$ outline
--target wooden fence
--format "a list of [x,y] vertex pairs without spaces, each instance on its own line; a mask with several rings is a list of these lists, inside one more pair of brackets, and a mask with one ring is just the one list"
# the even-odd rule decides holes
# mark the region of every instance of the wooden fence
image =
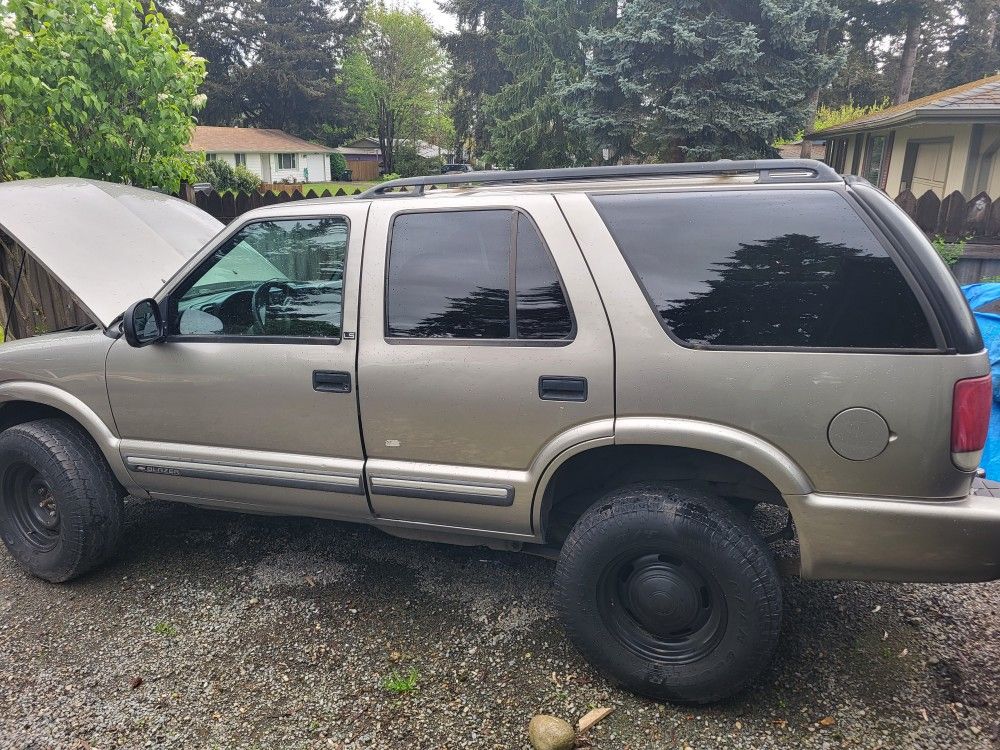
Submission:
[[[0,312],[0,324],[5,340],[18,339],[59,329],[93,322],[74,300],[65,288],[8,236],[0,231]],[[11,299],[16,289],[16,298]]]
[[319,192],[309,188],[304,194],[300,187],[287,185],[283,187],[294,188],[275,193],[271,191],[247,193],[235,193],[229,192],[221,194],[213,190],[206,192],[196,192],[188,186],[183,189],[178,196],[193,203],[226,224],[247,211],[264,206],[306,199],[343,196],[360,194],[362,191],[359,187],[350,193],[341,188],[334,193],[327,189]]
[[984,192],[967,199],[961,192],[956,191],[941,199],[931,190],[918,197],[908,190],[897,195],[895,201],[929,236],[941,236],[949,240],[962,239],[975,242],[1000,243],[1000,200],[994,201]]

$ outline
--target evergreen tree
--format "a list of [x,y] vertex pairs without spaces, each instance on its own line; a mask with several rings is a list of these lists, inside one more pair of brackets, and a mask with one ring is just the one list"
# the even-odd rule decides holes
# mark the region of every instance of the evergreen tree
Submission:
[[349,5],[346,19],[335,18],[326,0],[256,0],[253,14],[244,25],[253,41],[253,55],[249,65],[236,74],[247,120],[260,127],[277,128],[305,137],[315,137],[321,134],[324,125],[347,125],[347,114],[343,108],[343,97],[335,79],[346,37],[357,29],[354,18],[355,4]]
[[959,5],[959,18],[947,55],[947,68],[944,81],[945,87],[951,87],[997,73],[1000,69],[1000,39],[998,39],[998,20],[1000,20],[1000,0],[963,0]]
[[510,73],[498,57],[498,39],[511,19],[519,18],[523,13],[523,0],[442,0],[441,7],[457,17],[457,31],[443,36],[441,41],[450,59],[448,93],[456,134],[456,159],[460,161],[480,156],[489,149],[492,122],[483,105],[486,98],[496,93],[512,79]]
[[485,109],[493,123],[488,160],[502,167],[529,168],[559,167],[590,160],[591,154],[585,135],[569,125],[559,91],[563,85],[580,80],[585,66],[584,50],[578,29],[606,28],[615,21],[616,0],[525,0],[524,14],[520,18],[506,17],[506,27],[499,36],[497,56],[512,78],[495,94],[485,98]]
[[773,0],[701,2],[694,0],[632,0],[624,5],[619,21],[610,30],[592,29],[582,36],[590,52],[583,80],[562,87],[566,103],[573,112],[570,124],[591,136],[593,147],[609,148],[612,158],[643,161],[757,157],[774,155],[773,141],[808,124],[808,91],[833,79],[842,61],[840,53],[818,50],[818,35],[840,21],[840,11],[828,0]]
[[202,124],[251,126],[283,129],[298,136],[334,140],[347,136],[356,119],[335,79],[349,38],[358,31],[365,0],[343,0],[332,6],[328,0],[176,0],[169,15],[181,38],[207,60],[208,76],[205,89],[209,102],[201,119]]
[[206,61],[206,79],[202,89],[207,97],[207,103],[198,120],[207,124],[227,124],[237,121],[242,112],[239,95],[230,79],[230,72],[246,63],[247,50],[244,44],[240,20],[246,14],[247,0],[175,0],[163,10],[178,37]]

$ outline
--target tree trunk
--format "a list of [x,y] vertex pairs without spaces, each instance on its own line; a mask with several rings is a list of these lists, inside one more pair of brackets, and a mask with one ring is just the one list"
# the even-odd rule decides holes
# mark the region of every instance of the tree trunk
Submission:
[[901,104],[909,101],[914,73],[921,29],[921,14],[917,11],[908,16],[906,34],[901,57],[900,68],[897,83],[894,104]]

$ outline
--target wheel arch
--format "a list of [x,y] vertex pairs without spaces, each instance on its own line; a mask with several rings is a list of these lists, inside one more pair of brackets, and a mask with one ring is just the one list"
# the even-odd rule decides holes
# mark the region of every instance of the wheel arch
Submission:
[[[532,505],[532,525],[539,537],[547,540],[549,515],[559,499],[557,493],[561,477],[580,465],[600,463],[610,455],[631,453],[630,458],[649,461],[673,461],[700,457],[705,465],[734,470],[746,469],[748,480],[760,483],[762,492],[773,490],[773,495],[783,503],[783,496],[807,494],[812,491],[812,485],[807,475],[791,458],[776,446],[752,434],[727,426],[690,419],[654,417],[626,417],[615,419],[614,442],[592,440],[580,442],[566,448],[548,464],[537,483]],[[645,474],[636,479],[649,478]]]
[[144,494],[129,476],[119,450],[119,439],[102,419],[82,400],[64,390],[48,384],[28,382],[9,382],[0,384],[0,430],[39,419],[51,417],[67,419],[74,422],[87,432],[104,456],[117,480],[131,493]]

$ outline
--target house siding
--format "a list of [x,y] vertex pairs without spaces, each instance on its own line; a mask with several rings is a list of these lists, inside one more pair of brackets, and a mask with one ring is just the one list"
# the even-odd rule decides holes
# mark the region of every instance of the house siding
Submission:
[[[277,154],[245,152],[246,162],[246,167],[260,178],[272,182],[280,182],[285,180],[297,182],[306,182],[305,175],[308,167],[309,182],[323,182],[330,181],[330,174],[329,155],[325,153],[297,153],[297,169],[277,169],[278,161]],[[236,165],[235,152],[216,152],[215,157],[220,160],[225,161],[232,166]],[[266,178],[264,166],[266,161],[271,164],[270,179]]]

